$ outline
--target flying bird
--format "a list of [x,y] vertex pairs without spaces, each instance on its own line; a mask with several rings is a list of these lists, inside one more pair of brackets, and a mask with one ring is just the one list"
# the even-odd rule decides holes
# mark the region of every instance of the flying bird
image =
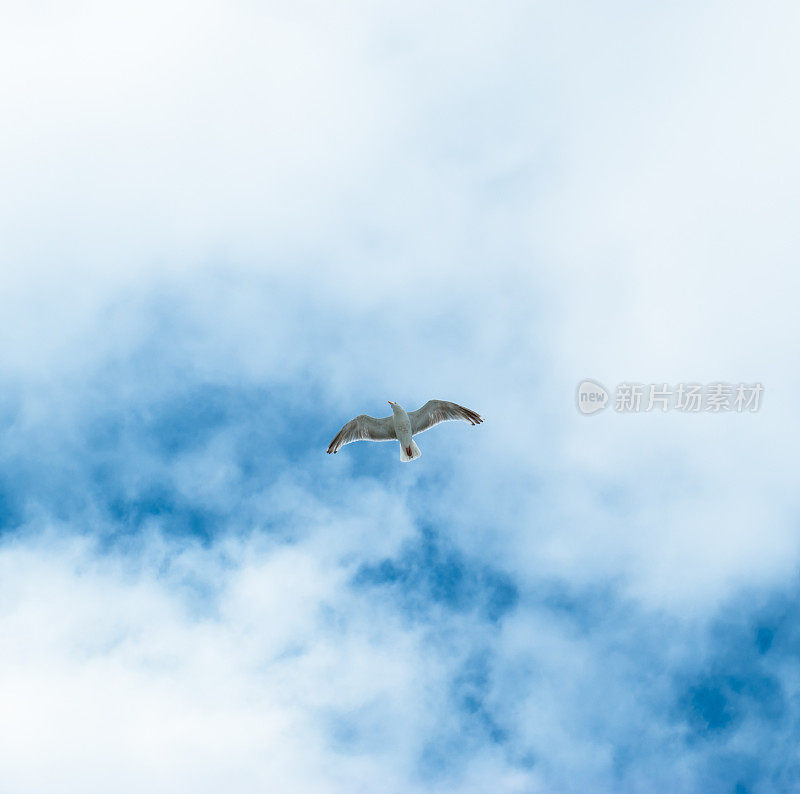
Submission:
[[430,400],[418,410],[408,413],[396,402],[388,401],[392,408],[393,416],[378,418],[361,414],[346,424],[332,440],[327,450],[328,454],[337,452],[345,445],[358,440],[385,441],[397,439],[400,444],[400,458],[404,463],[420,457],[421,452],[412,437],[444,421],[453,420],[464,420],[475,426],[485,420],[474,411],[452,402],[440,400]]

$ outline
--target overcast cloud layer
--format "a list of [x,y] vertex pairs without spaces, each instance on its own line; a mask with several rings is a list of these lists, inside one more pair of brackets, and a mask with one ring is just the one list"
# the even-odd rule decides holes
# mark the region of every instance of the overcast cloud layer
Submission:
[[[793,4],[478,3],[474,4],[168,3],[5,4],[0,32],[0,101],[6,121],[0,153],[0,431],[0,788],[5,794],[139,792],[632,792],[780,794],[800,787],[797,472],[798,198],[800,118],[795,97],[800,15]],[[762,382],[764,404],[756,414],[579,414],[574,389],[587,376],[603,383]],[[358,412],[384,415],[387,398],[414,409],[430,397],[457,400],[487,417],[480,429],[451,423],[421,437],[422,458],[404,467],[391,445],[352,445],[333,458],[323,452],[337,428]]]

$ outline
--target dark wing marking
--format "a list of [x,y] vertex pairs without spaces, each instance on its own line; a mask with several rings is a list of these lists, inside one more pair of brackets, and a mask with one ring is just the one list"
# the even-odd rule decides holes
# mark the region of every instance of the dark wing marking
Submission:
[[340,448],[349,443],[360,440],[383,441],[391,440],[396,438],[392,417],[376,418],[366,415],[360,415],[344,425],[331,442],[327,450],[328,453],[336,453]]
[[437,400],[429,400],[426,404],[416,411],[409,413],[412,427],[412,435],[423,432],[441,422],[451,420],[461,420],[469,422],[474,426],[484,421],[482,417],[474,411],[449,401]]

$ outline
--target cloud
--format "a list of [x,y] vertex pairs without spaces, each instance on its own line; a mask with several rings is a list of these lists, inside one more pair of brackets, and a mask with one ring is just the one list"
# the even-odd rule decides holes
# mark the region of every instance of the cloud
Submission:
[[361,553],[329,547],[324,536],[347,529],[326,522],[311,527],[306,539],[293,543],[262,533],[212,543],[145,533],[111,553],[101,553],[94,541],[56,534],[6,541],[0,554],[3,577],[3,697],[15,719],[2,721],[4,779],[10,790],[105,790],[112,780],[120,791],[185,787],[213,791],[227,779],[240,792],[269,785],[281,790],[478,791],[492,784],[501,791],[562,790],[636,791],[652,786],[691,791],[701,784],[713,791],[773,782],[779,791],[795,773],[784,743],[792,712],[790,697],[796,626],[788,593],[732,605],[710,626],[694,620],[665,618],[620,601],[613,591],[571,592],[567,584],[538,579],[518,593],[501,573],[454,550],[443,537],[409,537],[384,559],[358,566]]
[[[797,561],[792,344],[797,338],[793,196],[798,118],[788,82],[797,60],[790,3],[764,11],[746,3],[644,9],[624,2],[596,9],[573,3],[441,5],[189,4],[177,1],[122,9],[101,4],[15,9],[4,26],[0,91],[11,123],[1,155],[3,240],[0,496],[4,700],[0,765],[8,790],[379,791],[782,791],[792,786],[794,612]],[[601,382],[762,381],[764,409],[750,416],[580,416],[573,404],[575,385],[588,376]],[[359,411],[379,412],[389,397],[410,407],[431,397],[456,398],[488,417],[479,431],[450,424],[422,437],[423,458],[403,469],[383,445],[355,445],[332,461],[322,451],[337,427]]]

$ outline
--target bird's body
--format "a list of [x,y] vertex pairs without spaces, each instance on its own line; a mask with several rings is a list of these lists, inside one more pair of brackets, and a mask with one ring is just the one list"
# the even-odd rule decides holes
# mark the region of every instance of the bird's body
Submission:
[[391,403],[393,412],[392,421],[396,437],[400,443],[401,451],[401,460],[406,461],[412,460],[420,456],[421,452],[416,444],[412,439],[413,434],[411,420],[408,414],[401,406],[396,403]]
[[343,446],[354,441],[362,440],[385,441],[397,439],[400,444],[401,460],[406,462],[417,458],[422,454],[412,437],[443,421],[458,419],[469,422],[474,426],[484,421],[476,412],[454,403],[441,400],[429,400],[425,405],[409,414],[399,404],[389,401],[393,412],[391,417],[377,418],[366,415],[360,415],[346,424],[334,438],[328,448],[327,453],[335,453]]

